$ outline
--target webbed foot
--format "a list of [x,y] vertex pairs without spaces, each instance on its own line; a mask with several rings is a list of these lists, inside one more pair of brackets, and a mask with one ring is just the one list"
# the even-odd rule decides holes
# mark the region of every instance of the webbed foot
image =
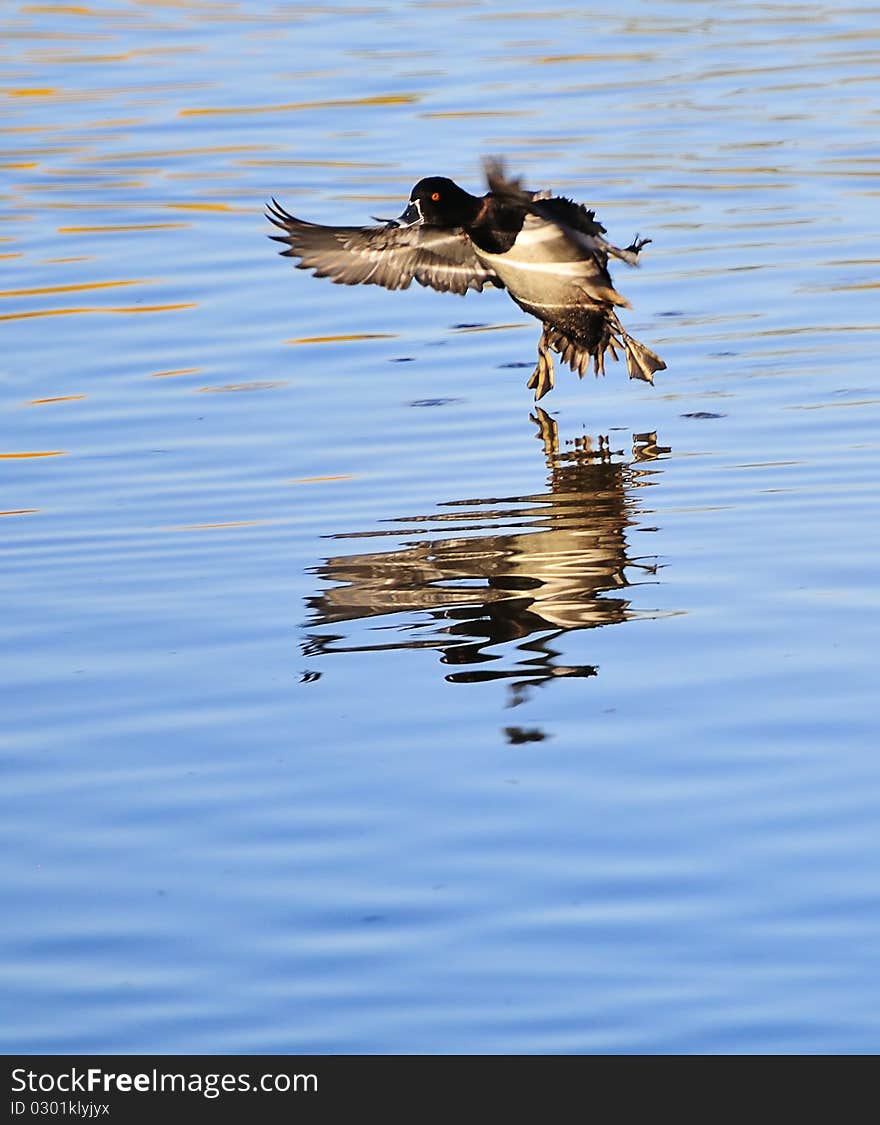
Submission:
[[633,254],[638,255],[642,248],[646,245],[652,242],[652,239],[646,238],[641,238],[637,233],[629,246],[625,248],[625,251]]

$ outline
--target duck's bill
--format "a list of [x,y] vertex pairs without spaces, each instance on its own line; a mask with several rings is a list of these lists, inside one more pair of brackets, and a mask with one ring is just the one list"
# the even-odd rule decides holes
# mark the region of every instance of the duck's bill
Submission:
[[374,220],[395,227],[408,227],[421,224],[424,220],[418,199],[410,202],[399,217],[392,219],[388,219],[372,216]]

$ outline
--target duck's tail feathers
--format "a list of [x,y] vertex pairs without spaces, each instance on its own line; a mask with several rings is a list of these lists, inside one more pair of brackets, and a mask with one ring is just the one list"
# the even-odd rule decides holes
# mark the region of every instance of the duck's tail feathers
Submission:
[[[545,334],[547,343],[551,349],[559,354],[562,362],[566,364],[582,378],[588,368],[592,357],[596,371],[598,375],[600,358],[604,351],[605,342],[598,348],[594,354],[581,344],[567,336],[556,328],[545,326]],[[604,374],[604,362],[600,368]]]
[[619,358],[618,350],[624,353],[629,377],[653,383],[654,372],[666,369],[666,364],[656,353],[627,334],[614,314],[610,310],[599,339],[589,347],[552,326],[545,325],[545,335],[542,339],[550,349],[560,355],[561,360],[582,378],[592,363],[593,372],[597,377],[605,374],[605,355],[607,351],[616,362]]

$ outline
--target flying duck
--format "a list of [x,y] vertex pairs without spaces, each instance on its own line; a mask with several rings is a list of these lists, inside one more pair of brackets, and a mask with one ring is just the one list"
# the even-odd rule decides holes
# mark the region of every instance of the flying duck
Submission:
[[413,280],[426,287],[460,294],[489,285],[506,289],[514,302],[543,323],[536,367],[527,384],[538,400],[554,386],[553,351],[582,378],[591,359],[596,375],[603,374],[606,350],[617,360],[617,348],[624,352],[629,376],[653,383],[654,371],[666,369],[662,358],[627,334],[614,311],[630,303],[614,289],[608,269],[609,256],[637,266],[639,252],[650,240],[637,237],[623,250],[604,240],[606,230],[589,208],[566,198],[525,190],[518,179],[508,178],[498,160],[486,161],[488,193],[475,197],[445,177],[427,177],[416,183],[402,216],[370,227],[328,227],[307,222],[290,215],[273,198],[266,216],[283,234],[270,236],[288,247],[280,253],[299,260],[296,267],[341,284],[377,284],[389,289],[407,289]]

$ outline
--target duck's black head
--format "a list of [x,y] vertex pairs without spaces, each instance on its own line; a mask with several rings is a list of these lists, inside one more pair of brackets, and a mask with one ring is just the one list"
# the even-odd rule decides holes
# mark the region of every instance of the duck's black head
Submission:
[[412,190],[409,205],[398,221],[404,226],[421,222],[429,225],[447,227],[467,226],[474,221],[484,201],[469,194],[447,177],[428,177],[419,181]]

